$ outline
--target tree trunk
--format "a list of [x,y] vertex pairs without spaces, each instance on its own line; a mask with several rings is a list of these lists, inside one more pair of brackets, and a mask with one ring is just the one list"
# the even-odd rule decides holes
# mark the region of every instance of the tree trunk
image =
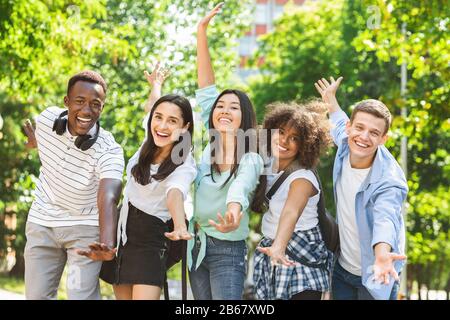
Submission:
[[417,265],[418,272],[417,273],[418,292],[418,298],[419,300],[423,300],[422,297],[421,290],[423,282],[423,276],[422,272],[423,268],[423,265],[419,264],[421,265]]
[[433,265],[429,262],[428,264],[427,262],[426,273],[426,277],[425,281],[426,289],[426,300],[430,300],[429,297],[429,292],[431,288],[432,290],[432,274],[433,268],[432,270]]
[[445,287],[446,295],[446,300],[450,300],[450,276],[447,281],[446,288]]
[[407,300],[411,300],[411,293],[413,288],[413,284],[416,276],[416,266],[414,265],[407,265],[407,277],[406,282],[407,280],[406,286],[406,290],[407,290],[405,299]]
[[[440,264],[438,269],[438,273],[436,276],[436,280],[435,290],[439,290],[445,288],[444,281],[444,269],[447,261],[446,260],[445,253],[443,253],[442,257],[440,260]],[[435,293],[438,294],[438,292]]]

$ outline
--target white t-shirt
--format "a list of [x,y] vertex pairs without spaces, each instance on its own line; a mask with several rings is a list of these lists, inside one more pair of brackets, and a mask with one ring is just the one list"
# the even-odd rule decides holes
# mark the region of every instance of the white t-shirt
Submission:
[[[126,171],[128,179],[125,189],[125,193],[129,201],[137,208],[146,213],[157,217],[165,222],[171,218],[166,202],[166,198],[167,194],[170,190],[175,188],[181,191],[184,200],[186,200],[192,183],[195,178],[197,173],[195,161],[190,153],[184,163],[179,166],[168,176],[164,180],[160,181],[152,179],[150,183],[146,185],[142,185],[137,182],[131,173],[131,170],[138,161],[140,150],[129,160]],[[150,166],[150,171],[152,175],[157,173],[160,164]]]
[[[182,193],[184,201],[184,207],[188,220],[192,213],[193,209],[192,202],[192,198],[189,193],[192,182],[196,179],[197,171],[195,161],[191,153],[187,156],[186,160],[164,179],[160,181],[153,179],[146,185],[142,185],[137,182],[131,173],[131,171],[138,161],[142,146],[139,149],[130,159],[126,168],[127,178],[127,182],[124,191],[124,196],[123,203],[118,223],[117,233],[118,245],[122,242],[123,246],[127,241],[126,227],[129,207],[128,200],[136,208],[150,215],[152,215],[166,222],[172,218],[167,206],[166,200],[168,192],[172,189],[178,189]],[[142,125],[144,127],[146,139],[148,135],[147,128],[150,113],[147,113],[143,120]],[[149,168],[151,175],[157,173],[160,164],[151,164]]]
[[342,174],[336,185],[337,201],[337,212],[340,240],[341,254],[339,258],[340,265],[346,270],[354,275],[361,276],[361,254],[358,230],[356,221],[355,204],[355,199],[356,195],[367,176],[371,168],[361,169],[352,168],[350,164],[349,156],[347,156],[343,163]]
[[[295,226],[294,231],[303,230],[308,230],[318,225],[318,214],[317,207],[320,197],[320,190],[318,182],[314,174],[311,170],[301,169],[291,173],[281,185],[272,197],[269,203],[269,208],[262,218],[262,232],[265,237],[271,239],[275,238],[281,213],[283,209],[288,196],[289,189],[292,182],[297,179],[302,178],[308,180],[318,191],[318,193],[312,197],[310,197],[302,213]],[[279,173],[267,176],[267,184],[266,193],[268,192],[277,179],[284,171],[279,172]]]

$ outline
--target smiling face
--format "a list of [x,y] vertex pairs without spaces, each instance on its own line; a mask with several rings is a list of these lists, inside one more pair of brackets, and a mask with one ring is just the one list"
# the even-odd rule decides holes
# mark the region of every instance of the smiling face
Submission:
[[272,156],[278,160],[280,166],[287,165],[296,159],[298,154],[299,148],[300,139],[299,134],[295,127],[287,125],[283,125],[272,135],[271,144]]
[[346,123],[346,132],[348,136],[348,142],[352,161],[370,165],[372,162],[378,147],[386,142],[387,138],[385,120],[377,117],[369,113],[360,111],[354,117],[353,121]]
[[89,131],[95,124],[99,118],[102,111],[105,99],[105,93],[101,85],[85,81],[77,81],[70,89],[68,95],[64,97],[64,102],[68,109],[68,127],[71,134],[75,136],[84,135],[88,133]]
[[185,124],[183,118],[182,112],[176,104],[169,102],[162,102],[155,108],[151,121],[151,133],[156,146],[161,148],[172,147],[173,143],[177,141],[182,133],[189,128],[189,123]]
[[237,95],[229,93],[230,94],[225,94],[220,97],[213,111],[212,117],[214,129],[218,130],[219,132],[234,131],[240,128],[241,124],[242,114],[240,103],[240,101]]

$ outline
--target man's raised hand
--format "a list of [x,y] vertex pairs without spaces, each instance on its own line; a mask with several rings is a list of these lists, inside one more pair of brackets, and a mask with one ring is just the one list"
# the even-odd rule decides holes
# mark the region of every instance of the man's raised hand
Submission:
[[319,80],[314,84],[317,90],[321,95],[323,101],[329,105],[329,111],[332,112],[338,111],[340,108],[336,98],[336,92],[343,78],[344,77],[340,77],[336,80],[332,77],[330,77],[330,82],[327,81],[327,79],[323,78]]

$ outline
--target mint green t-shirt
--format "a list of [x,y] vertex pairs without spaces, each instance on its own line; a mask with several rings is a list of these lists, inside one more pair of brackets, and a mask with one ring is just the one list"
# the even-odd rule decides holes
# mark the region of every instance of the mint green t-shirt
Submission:
[[[245,240],[249,233],[249,207],[260,176],[263,170],[263,161],[260,155],[256,153],[250,152],[243,155],[239,162],[239,167],[236,175],[233,175],[226,185],[222,187],[223,183],[228,179],[230,172],[214,173],[214,181],[211,176],[210,161],[210,145],[208,144],[203,151],[202,157],[198,167],[198,173],[195,182],[194,211],[193,218],[189,225],[192,233],[196,222],[200,227],[199,234],[201,245],[195,268],[199,266],[205,255],[206,249],[206,234],[212,237],[223,240],[236,241]],[[243,214],[239,228],[229,233],[222,233],[209,224],[208,220],[211,219],[217,222],[217,213],[224,215],[227,210],[227,205],[232,202],[240,203]],[[213,104],[219,94],[214,85],[196,91],[196,98],[202,109],[202,117],[203,123],[207,123]],[[190,270],[192,266],[192,257],[191,252],[194,245],[194,239],[188,241],[188,265]]]

